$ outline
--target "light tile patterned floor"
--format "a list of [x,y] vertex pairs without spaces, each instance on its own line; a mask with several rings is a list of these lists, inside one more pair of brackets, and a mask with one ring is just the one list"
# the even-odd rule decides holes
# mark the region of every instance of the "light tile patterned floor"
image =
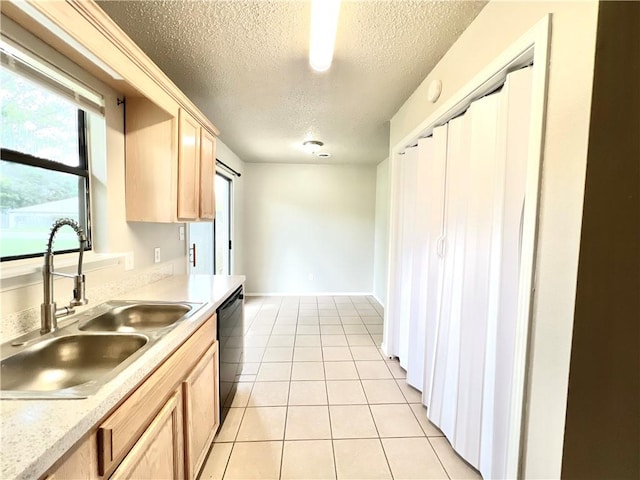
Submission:
[[216,438],[201,475],[201,479],[251,480],[268,479],[476,479],[482,478],[454,452],[440,431],[428,421],[419,392],[406,384],[404,371],[397,362],[385,359],[378,348],[382,339],[382,309],[371,296],[314,297],[247,297],[245,301],[246,361],[242,371],[236,373],[237,391],[233,399],[225,402],[226,418]]

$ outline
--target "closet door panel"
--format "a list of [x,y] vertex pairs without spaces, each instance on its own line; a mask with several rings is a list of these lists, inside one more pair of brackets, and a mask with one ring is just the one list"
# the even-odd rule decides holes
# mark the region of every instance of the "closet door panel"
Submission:
[[[444,233],[444,207],[447,146],[447,134],[448,124],[434,129],[432,139],[431,157],[427,158],[427,169],[426,173],[429,199],[426,212],[427,218],[428,241],[427,246],[427,277],[426,288],[424,292],[426,308],[425,315],[425,347],[423,393],[423,403],[428,406],[431,395],[431,387],[433,380],[433,368],[435,357],[436,332],[442,292],[443,261],[438,252],[439,242]],[[419,142],[419,149],[426,140],[426,139]]]
[[435,336],[433,375],[428,415],[432,422],[439,427],[452,442],[455,432],[458,395],[460,348],[460,331],[461,309],[460,294],[462,286],[464,268],[465,218],[468,201],[467,197],[470,180],[469,174],[470,146],[468,140],[470,133],[470,121],[466,114],[449,122],[447,144],[444,228],[443,269],[442,291]]
[[409,148],[401,158],[401,203],[402,207],[400,231],[401,236],[400,251],[400,290],[398,316],[395,320],[398,324],[398,355],[401,366],[406,370],[409,363],[409,342],[412,304],[413,274],[414,268],[413,261],[415,238],[415,226],[416,206],[417,180],[416,176],[418,161],[418,155],[417,148]]
[[385,310],[385,327],[383,343],[386,348],[385,353],[390,356],[398,356],[399,348],[399,334],[400,326],[399,322],[401,301],[400,302],[401,290],[400,278],[401,272],[401,242],[402,210],[403,206],[402,197],[403,188],[402,181],[403,156],[398,154],[391,159],[390,180],[391,201],[389,235],[389,267],[387,303]]
[[[495,328],[488,330],[483,421],[482,451],[479,467],[485,478],[507,478],[515,476],[517,472],[507,467],[510,448],[509,439],[512,419],[509,413],[522,407],[513,404],[512,390],[515,382],[523,383],[525,378],[514,378],[514,355],[518,305],[522,223],[522,215],[525,198],[531,100],[532,68],[526,68],[510,74],[503,88],[498,125],[498,158],[503,164],[503,181],[497,232],[500,238],[499,271],[492,284],[497,284]],[[517,457],[518,448],[512,449]]]
[[500,300],[500,281],[503,261],[502,254],[503,248],[502,227],[504,207],[504,196],[506,163],[504,126],[506,110],[506,95],[502,91],[499,97],[495,136],[496,143],[494,167],[493,171],[495,188],[492,205],[493,217],[491,225],[491,240],[488,285],[488,302],[484,348],[484,372],[482,398],[483,405],[480,441],[480,456],[475,466],[480,469],[490,455],[494,439],[494,434],[492,426],[496,417],[504,416],[507,412],[495,412],[493,406],[495,399],[495,387],[498,380],[496,376],[497,349],[501,347],[497,343],[498,315],[498,308]]
[[492,94],[473,103],[466,114],[471,122],[469,175],[472,180],[468,185],[464,254],[464,268],[461,295],[460,334],[460,362],[456,430],[452,444],[461,456],[474,466],[479,466],[485,360],[491,286],[490,272],[491,272],[494,213],[494,207],[499,169],[496,159],[496,125],[500,94]]
[[430,207],[436,193],[432,188],[430,173],[430,169],[433,162],[433,138],[420,139],[418,144],[415,171],[415,188],[413,230],[413,239],[411,304],[409,334],[409,344],[406,382],[421,391],[423,390],[427,329],[427,300],[426,295],[429,279],[428,264],[431,235],[429,229],[429,223]]
[[[443,426],[447,430],[451,443],[455,442],[459,393],[461,349],[462,296],[464,281],[466,246],[466,218],[472,179],[469,174],[471,157],[471,151],[469,139],[471,132],[471,123],[469,114],[461,117],[461,124],[457,129],[454,121],[450,122],[450,131],[453,135],[449,143],[448,163],[451,181],[447,181],[444,254],[445,280],[443,295],[443,308],[440,321],[449,323],[449,334],[447,344],[447,359],[445,365],[445,381],[444,385],[445,399]],[[451,266],[447,272],[447,263]]]

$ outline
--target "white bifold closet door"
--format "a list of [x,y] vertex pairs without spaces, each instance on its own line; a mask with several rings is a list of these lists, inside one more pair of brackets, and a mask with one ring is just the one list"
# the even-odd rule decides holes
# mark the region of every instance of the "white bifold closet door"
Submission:
[[425,403],[428,407],[428,415],[432,422],[440,428],[450,441],[455,437],[460,365],[460,341],[461,303],[455,300],[462,293],[464,275],[465,225],[470,180],[470,119],[466,114],[448,122],[444,230],[445,235],[442,250],[444,258],[441,282],[441,292],[436,323],[433,368],[429,398]]
[[412,323],[411,313],[412,309],[412,289],[414,269],[413,260],[415,237],[415,222],[416,210],[415,199],[418,186],[416,175],[418,160],[418,153],[416,148],[409,148],[399,159],[396,181],[396,186],[398,193],[398,207],[396,211],[396,226],[398,233],[398,240],[393,263],[396,267],[395,276],[403,287],[397,290],[395,296],[390,303],[395,328],[394,335],[395,341],[390,354],[398,357],[403,368],[407,369],[409,353],[410,332],[415,329]]
[[439,295],[439,280],[442,262],[438,254],[438,246],[443,233],[447,125],[435,129],[431,137],[420,139],[417,146],[418,158],[415,176],[418,186],[414,201],[415,208],[414,217],[414,236],[412,254],[413,272],[411,288],[411,306],[409,328],[409,345],[406,382],[422,392],[427,391],[429,385],[424,382],[431,374],[435,337],[435,327],[437,319],[437,307]]
[[414,383],[410,379],[409,370],[407,374],[407,382],[423,392],[423,404],[430,397],[436,334],[436,330],[441,294],[443,259],[439,253],[444,233],[444,206],[448,124],[434,129],[432,137],[420,140],[418,145],[420,161],[424,164],[425,169],[423,187],[425,198],[425,205],[421,212],[425,219],[425,247],[426,265],[423,271],[423,281],[420,291],[415,293],[421,298],[424,305],[424,312],[421,318],[424,322],[425,330],[424,336],[417,337],[415,342],[423,344],[422,350],[423,358],[415,358],[415,363],[424,365],[423,369],[414,368],[411,363],[411,370],[415,370],[417,375],[422,370],[422,378]]
[[501,196],[497,204],[494,225],[496,236],[492,255],[496,260],[493,265],[491,283],[493,287],[487,331],[481,446],[479,470],[488,478],[515,478],[519,457],[518,438],[513,438],[513,422],[521,422],[522,403],[512,397],[515,384],[524,385],[524,376],[516,377],[515,362],[525,360],[514,358],[518,324],[523,331],[527,329],[529,305],[523,305],[519,300],[519,286],[524,207],[527,177],[532,75],[532,67],[510,74],[502,92],[503,98],[499,111],[498,154],[503,174],[499,192]]
[[[402,349],[403,354],[407,356],[408,344],[408,326],[407,297],[398,286],[403,281],[408,281],[404,272],[407,266],[407,261],[403,258],[407,253],[404,249],[406,241],[404,237],[406,224],[405,217],[407,213],[404,209],[405,198],[406,194],[405,177],[406,168],[404,158],[407,157],[407,153],[398,156],[391,162],[396,166],[391,172],[391,194],[395,200],[391,207],[390,218],[389,288],[385,310],[385,324],[384,341],[385,353],[390,357],[399,357]],[[416,152],[408,151],[409,157]]]
[[432,137],[421,139],[416,147],[409,148],[398,159],[396,182],[398,203],[395,216],[398,239],[392,262],[395,266],[395,285],[399,286],[390,297],[390,317],[394,320],[396,342],[391,353],[399,357],[400,364],[407,372],[406,382],[422,391],[424,386],[427,350],[432,353],[434,335],[427,338],[434,329],[427,326],[428,310],[432,308],[427,292],[431,289],[433,297],[437,295],[437,277],[431,278],[430,271],[433,267],[433,257],[437,257],[437,242],[442,234],[444,194],[444,174],[446,150],[446,126],[438,128],[438,133]]
[[527,68],[509,75],[501,91],[473,102],[465,114],[448,122],[446,176],[443,259],[432,366],[426,369],[425,383],[429,384],[428,395],[424,395],[429,417],[445,434],[456,451],[487,478],[506,478],[516,475],[518,449],[510,444],[513,422],[521,422],[521,408],[512,397],[515,382],[523,383],[525,378],[514,378],[514,352],[517,321],[527,321],[526,316],[518,315],[518,290],[521,235],[521,216],[524,205],[530,107],[531,68]]
[[494,94],[474,102],[464,116],[470,124],[469,153],[468,161],[466,203],[459,212],[464,223],[463,240],[463,269],[461,276],[462,295],[455,294],[446,300],[459,304],[459,366],[455,437],[456,450],[473,465],[479,465],[485,355],[487,342],[487,323],[492,285],[491,281],[492,253],[494,237],[493,218],[497,196],[496,191],[501,173],[496,151],[497,119],[501,96]]
[[429,162],[432,157],[433,143],[431,138],[420,140],[418,146],[411,149],[416,154],[411,157],[412,169],[407,171],[407,175],[412,177],[411,183],[415,183],[415,188],[412,192],[412,196],[406,199],[411,205],[406,207],[414,215],[406,220],[412,223],[412,238],[408,250],[412,267],[411,279],[406,292],[410,299],[408,325],[408,349],[405,359],[400,355],[400,364],[407,371],[406,379],[407,383],[422,391],[424,376],[425,358],[426,316],[426,299],[424,293],[427,287],[427,276],[429,239],[427,217],[425,213],[428,209],[430,196],[428,186]]

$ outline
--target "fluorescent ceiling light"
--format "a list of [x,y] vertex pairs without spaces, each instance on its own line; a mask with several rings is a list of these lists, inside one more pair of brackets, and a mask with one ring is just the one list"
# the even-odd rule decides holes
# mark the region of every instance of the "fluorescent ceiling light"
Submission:
[[311,11],[311,25],[310,48],[309,60],[311,67],[315,70],[320,72],[328,70],[331,65],[334,51],[340,5],[340,0],[312,0]]

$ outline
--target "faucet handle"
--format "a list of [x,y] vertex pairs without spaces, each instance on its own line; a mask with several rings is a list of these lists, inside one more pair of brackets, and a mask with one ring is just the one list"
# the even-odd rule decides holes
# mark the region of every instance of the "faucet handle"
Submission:
[[70,306],[79,306],[86,305],[88,302],[85,295],[85,274],[79,275],[74,275],[74,281],[73,298],[70,302]]

